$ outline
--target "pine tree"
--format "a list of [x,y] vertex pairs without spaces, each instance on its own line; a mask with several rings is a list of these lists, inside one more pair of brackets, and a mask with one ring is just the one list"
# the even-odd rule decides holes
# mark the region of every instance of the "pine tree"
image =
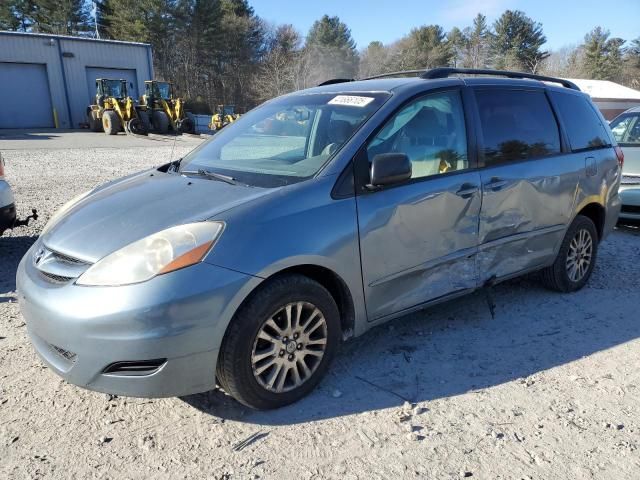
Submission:
[[46,33],[68,35],[79,35],[86,34],[91,30],[90,11],[84,0],[34,0],[34,4],[33,23],[31,27],[34,31]]
[[494,22],[494,33],[492,37],[491,48],[494,59],[495,66],[500,69],[515,69],[535,73],[540,67],[543,61],[549,54],[541,48],[547,40],[543,33],[541,24],[533,20],[520,11],[507,10]]
[[446,37],[447,42],[449,45],[452,53],[451,62],[452,67],[461,67],[463,63],[464,52],[468,40],[464,33],[457,27],[453,27]]
[[34,0],[5,0],[0,3],[0,30],[21,31],[25,32],[28,31],[33,23],[33,17],[35,10]]
[[464,34],[466,39],[463,60],[464,67],[469,68],[487,68],[491,38],[491,34],[487,25],[485,16],[479,13],[473,20],[472,28],[466,28]]
[[313,70],[311,81],[317,83],[332,78],[351,78],[355,76],[358,64],[358,56],[355,44],[348,27],[337,16],[331,17],[325,15],[319,20],[314,22],[307,36],[306,49],[312,60]]
[[597,26],[585,36],[584,49],[584,58],[583,69],[588,78],[610,80],[618,80],[621,75],[624,63],[622,55],[622,46],[625,42],[619,38],[609,38],[610,34],[609,31]]
[[445,33],[441,26],[437,25],[429,25],[413,29],[410,34],[399,42],[399,47],[400,51],[398,57],[400,61],[398,65],[398,70],[441,67],[450,65],[454,54],[453,50],[447,41]]

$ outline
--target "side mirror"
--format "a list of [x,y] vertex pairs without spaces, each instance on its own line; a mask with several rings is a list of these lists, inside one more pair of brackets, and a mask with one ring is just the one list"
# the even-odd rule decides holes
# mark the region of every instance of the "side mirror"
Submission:
[[374,155],[371,166],[371,187],[378,187],[401,183],[411,178],[412,172],[412,166],[409,157],[403,153],[386,153]]

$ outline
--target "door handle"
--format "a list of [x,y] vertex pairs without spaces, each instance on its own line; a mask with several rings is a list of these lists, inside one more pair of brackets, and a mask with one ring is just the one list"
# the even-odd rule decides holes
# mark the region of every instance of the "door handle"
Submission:
[[485,188],[495,191],[497,191],[506,186],[508,182],[506,180],[502,180],[498,178],[494,177],[489,183],[485,184]]
[[468,198],[479,191],[479,187],[476,185],[470,183],[466,183],[462,185],[458,191],[456,191],[456,195],[457,195],[463,198]]

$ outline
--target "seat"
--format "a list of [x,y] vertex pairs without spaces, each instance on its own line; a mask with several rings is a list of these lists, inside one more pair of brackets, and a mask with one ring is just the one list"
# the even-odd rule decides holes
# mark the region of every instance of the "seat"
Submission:
[[330,155],[334,154],[351,135],[353,127],[348,121],[342,120],[330,120],[327,132],[329,143],[321,152],[322,155]]

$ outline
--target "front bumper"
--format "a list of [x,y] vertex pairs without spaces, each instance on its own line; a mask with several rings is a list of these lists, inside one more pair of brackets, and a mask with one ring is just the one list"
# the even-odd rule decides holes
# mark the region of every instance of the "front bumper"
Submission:
[[621,211],[619,217],[625,219],[640,220],[640,183],[635,185],[620,185],[619,192],[622,204]]
[[[32,257],[41,242],[36,242],[20,263],[17,274],[17,286],[20,305],[32,343],[39,355],[53,371],[69,382],[91,390],[135,397],[156,397],[179,396],[211,390],[215,385],[215,366],[224,331],[239,302],[240,292],[252,288],[259,279],[233,271],[203,263],[161,276],[140,284],[117,287],[84,287],[69,283],[59,284],[46,277],[34,266]],[[152,360],[153,368],[106,372],[127,361],[129,365],[143,365]]]

